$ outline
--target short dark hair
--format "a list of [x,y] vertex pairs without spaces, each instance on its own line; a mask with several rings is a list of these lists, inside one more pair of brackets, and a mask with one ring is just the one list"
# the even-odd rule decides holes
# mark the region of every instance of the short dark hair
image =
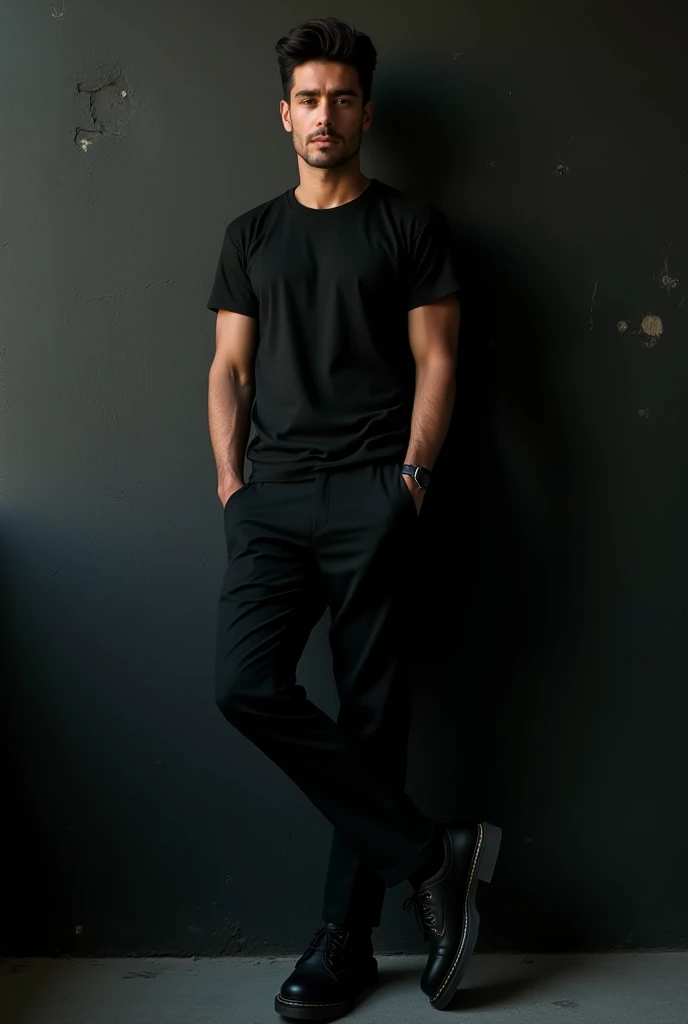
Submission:
[[363,33],[335,18],[311,20],[290,30],[287,36],[280,39],[275,46],[284,93],[284,100],[289,101],[293,85],[294,71],[298,65],[311,61],[331,61],[350,65],[356,68],[363,93],[363,103],[367,103],[371,96],[373,75],[377,61],[377,53],[371,39]]

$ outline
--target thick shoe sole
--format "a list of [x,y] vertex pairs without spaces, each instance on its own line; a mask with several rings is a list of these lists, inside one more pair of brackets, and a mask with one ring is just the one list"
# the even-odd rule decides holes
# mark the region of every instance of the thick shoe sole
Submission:
[[460,985],[475,947],[479,930],[480,918],[476,904],[476,896],[479,882],[491,882],[501,846],[502,830],[495,826],[482,822],[478,827],[479,831],[466,890],[463,913],[463,926],[460,944],[450,969],[437,992],[429,1001],[436,1010],[444,1010],[448,1008]]
[[287,1019],[317,1021],[331,1021],[347,1015],[361,1002],[377,988],[377,981],[351,999],[342,1002],[321,1004],[285,1000],[279,994],[275,1000],[275,1011]]

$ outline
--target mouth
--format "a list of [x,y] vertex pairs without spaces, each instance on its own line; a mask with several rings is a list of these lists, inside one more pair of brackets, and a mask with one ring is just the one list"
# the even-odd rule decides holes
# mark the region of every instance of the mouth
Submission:
[[330,145],[338,141],[330,136],[320,136],[311,140],[313,144],[320,145]]

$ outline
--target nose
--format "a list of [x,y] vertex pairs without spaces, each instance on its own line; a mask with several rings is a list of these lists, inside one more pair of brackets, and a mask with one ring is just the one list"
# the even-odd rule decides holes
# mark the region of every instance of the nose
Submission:
[[333,124],[333,119],[327,102],[324,102],[321,108],[321,115],[317,123],[319,127],[331,127]]

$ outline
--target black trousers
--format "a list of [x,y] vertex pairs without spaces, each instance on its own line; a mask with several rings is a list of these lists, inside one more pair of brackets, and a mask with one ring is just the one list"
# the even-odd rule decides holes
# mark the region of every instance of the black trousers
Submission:
[[[413,582],[412,562],[418,512],[397,464],[384,463],[333,471],[319,471],[314,479],[302,482],[251,482],[231,496],[224,510],[228,561],[221,588],[217,620],[216,699],[225,717],[287,774],[334,826],[322,918],[348,928],[378,926],[386,886],[396,885],[426,861],[437,828],[404,793],[410,713],[407,667],[408,644],[413,642],[413,623],[408,621],[408,588]],[[296,684],[296,668],[310,632],[328,604],[331,611],[330,643],[340,708],[336,723],[308,700],[304,688]]]

